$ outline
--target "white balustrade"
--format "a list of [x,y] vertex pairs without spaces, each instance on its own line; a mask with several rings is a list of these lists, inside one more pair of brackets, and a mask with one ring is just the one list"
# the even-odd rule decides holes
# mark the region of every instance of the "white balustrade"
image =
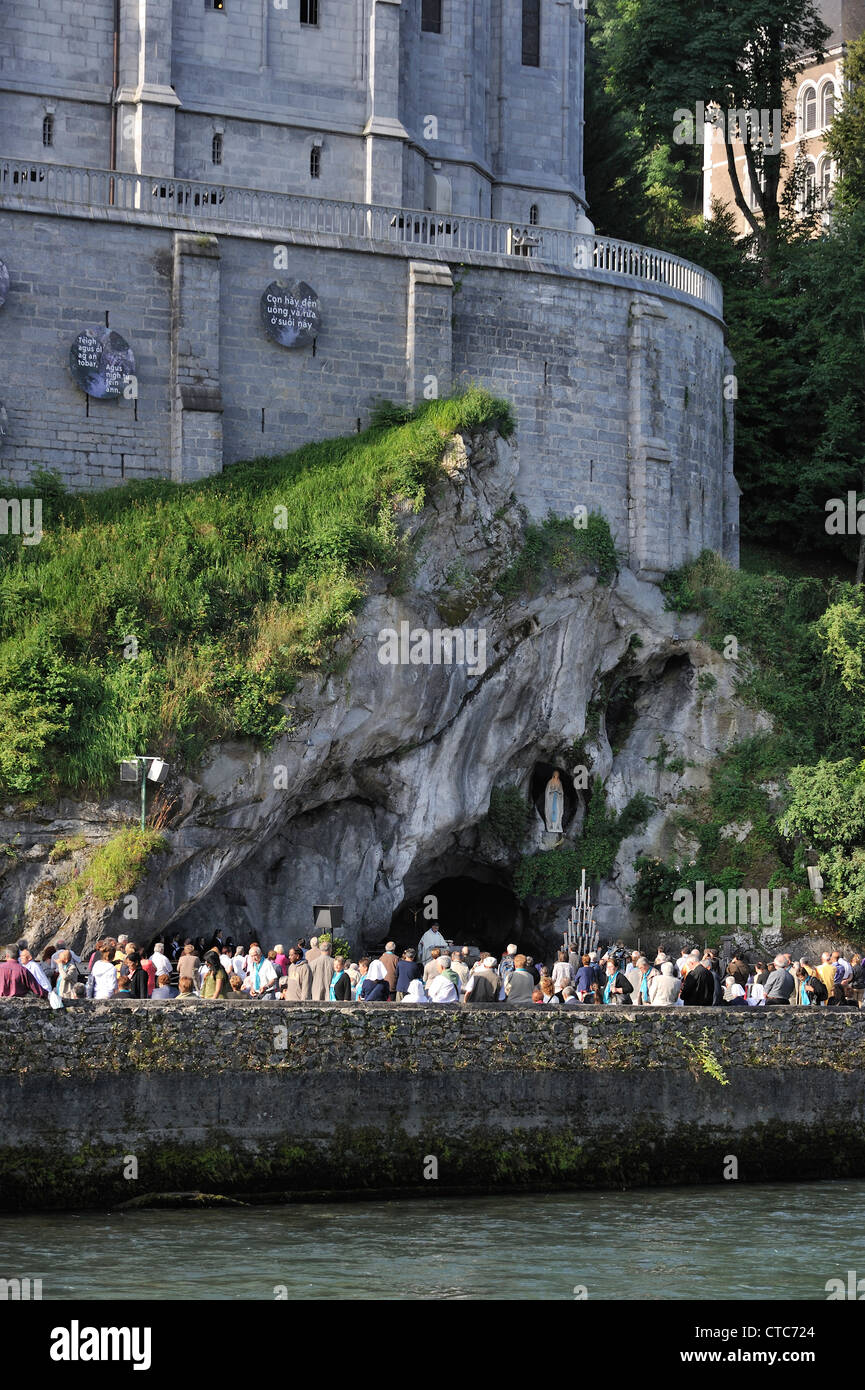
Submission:
[[251,226],[261,229],[331,235],[370,242],[397,242],[413,246],[529,258],[546,265],[627,277],[649,285],[660,284],[683,293],[722,313],[722,289],[715,276],[672,254],[610,238],[576,233],[568,230],[501,222],[456,214],[414,210],[203,183],[167,176],[101,170],[0,158],[0,207],[45,200],[59,211],[103,208],[130,215],[147,214],[181,222],[186,219],[202,229],[221,224]]

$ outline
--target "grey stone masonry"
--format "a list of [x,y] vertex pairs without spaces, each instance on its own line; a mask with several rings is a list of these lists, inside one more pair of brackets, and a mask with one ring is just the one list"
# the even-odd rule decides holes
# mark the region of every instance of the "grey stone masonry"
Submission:
[[[573,0],[541,0],[541,59],[539,67],[523,65],[521,43],[522,0],[443,0],[441,33],[421,31],[421,0],[319,0],[316,24],[302,23],[300,0],[228,0],[222,9],[205,8],[205,0],[118,0],[115,30],[115,0],[5,0],[0,45],[0,114],[4,129],[3,152],[17,158],[36,158],[169,176],[207,178],[214,175],[214,135],[223,136],[217,168],[227,182],[298,194],[325,190],[329,196],[528,221],[533,206],[546,226],[571,227],[585,204],[582,165],[583,13]],[[47,103],[55,113],[54,146],[44,149],[41,131]],[[314,139],[321,154],[315,171],[309,157]]]
[[[8,412],[8,433],[0,445],[0,475],[24,483],[37,467],[55,469],[72,488],[98,487],[146,476],[201,477],[239,460],[287,452],[311,440],[352,433],[366,425],[379,400],[412,400],[475,382],[510,400],[515,410],[521,459],[515,494],[533,516],[572,515],[576,503],[605,514],[618,544],[647,578],[696,555],[705,546],[721,551],[737,535],[737,492],[730,468],[723,325],[717,315],[663,284],[647,295],[631,277],[540,265],[530,258],[299,231],[268,237],[254,227],[214,236],[173,229],[167,217],[119,210],[106,221],[71,215],[53,202],[40,211],[5,210],[0,190],[0,255],[11,271],[10,291],[0,315],[0,400]],[[85,401],[66,368],[70,343],[85,326],[104,324],[106,312],[136,353],[137,401]],[[305,280],[321,298],[322,324],[314,343],[288,349],[266,337],[259,315],[260,296],[273,279]]]
[[671,415],[662,398],[661,372],[663,357],[658,341],[658,329],[667,315],[660,301],[647,296],[636,296],[631,304],[628,352],[629,393],[628,447],[628,520],[629,554],[639,578],[660,579],[670,567],[671,550],[669,534],[672,486],[671,473],[672,453],[665,436],[665,426]]
[[[228,1000],[74,1002],[61,1014],[42,1000],[0,999],[0,1177],[5,1209],[100,1206],[152,1193],[285,1194],[420,1186],[424,1156],[440,1156],[439,1184],[497,1190],[503,1182],[602,1188],[721,1181],[729,1156],[737,1158],[737,1178],[747,1182],[861,1177],[865,1169],[865,1104],[860,1077],[865,1051],[865,1012],[844,1009],[540,1008],[530,1006],[319,1005]],[[128,1154],[139,1160],[133,1183],[123,1166]]]
[[409,265],[409,286],[406,342],[407,352],[407,398],[410,405],[423,398],[429,399],[450,394],[452,382],[452,333],[451,329],[453,281],[449,266],[437,263],[412,261]]
[[[738,491],[732,472],[732,422],[720,287],[710,275],[672,255],[594,235],[587,218],[582,164],[585,14],[577,0],[540,0],[539,49],[523,48],[523,0],[442,0],[440,27],[422,29],[422,0],[323,0],[310,10],[295,0],[227,0],[222,10],[185,0],[5,0],[0,48],[0,256],[10,269],[11,289],[0,315],[0,399],[8,425],[0,442],[0,476],[22,484],[39,468],[56,470],[71,488],[97,488],[146,477],[201,478],[237,461],[287,452],[311,440],[361,431],[381,398],[415,402],[475,381],[512,402],[522,458],[514,496],[533,516],[570,515],[577,504],[602,512],[634,569],[649,579],[710,547],[738,556]],[[135,399],[85,399],[66,369],[70,344],[82,329],[106,326],[123,334],[135,352]],[[320,298],[323,320],[314,342],[286,347],[265,335],[257,307],[268,282],[285,278],[308,282]]]
[[181,104],[172,84],[172,52],[173,0],[147,0],[146,5],[121,5],[118,39],[118,88],[114,96],[116,114],[115,137],[115,168],[169,175],[175,171],[175,111]]
[[173,409],[172,413],[171,474],[176,482],[187,482],[219,472],[222,467],[222,403],[219,373],[219,291],[220,254],[216,237],[177,233],[174,239],[173,307],[171,352]]

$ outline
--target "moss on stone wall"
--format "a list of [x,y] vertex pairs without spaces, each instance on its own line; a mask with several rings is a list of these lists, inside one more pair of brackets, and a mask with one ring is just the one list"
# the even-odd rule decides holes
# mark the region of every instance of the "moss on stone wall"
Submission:
[[[721,1181],[726,1155],[737,1156],[741,1180],[865,1175],[865,1108],[858,1079],[865,1059],[865,1011],[592,1008],[573,1010],[388,1006],[258,1005],[241,1002],[86,1002],[56,1014],[41,1000],[2,1000],[0,1004],[0,1113],[0,1190],[8,1207],[85,1207],[119,1203],[150,1193],[186,1191],[284,1201],[305,1193],[355,1194],[425,1189],[424,1163],[432,1155],[439,1165],[435,1189],[601,1188]],[[137,1162],[137,1178],[123,1177],[130,1156]]]
[[[227,1132],[214,1134],[206,1145],[159,1142],[138,1148],[138,1180],[123,1179],[123,1147],[90,1141],[72,1153],[54,1136],[37,1148],[11,1150],[0,1146],[0,1185],[6,1209],[111,1207],[134,1200],[144,1206],[144,1194],[199,1190],[213,1196],[233,1196],[249,1202],[363,1197],[376,1193],[523,1190],[556,1188],[603,1189],[722,1182],[727,1157],[735,1151],[739,1180],[823,1179],[859,1177],[865,1172],[865,1131],[843,1124],[799,1126],[756,1123],[733,1136],[720,1125],[713,1130],[700,1123],[680,1125],[672,1133],[657,1116],[648,1115],[623,1133],[598,1131],[582,1137],[565,1125],[508,1132],[484,1125],[456,1136],[441,1125],[430,1125],[414,1135],[395,1125],[385,1129],[343,1127],[326,1141],[280,1142],[253,1147]],[[424,1181],[424,1167],[430,1157],[437,1159],[437,1178]]]

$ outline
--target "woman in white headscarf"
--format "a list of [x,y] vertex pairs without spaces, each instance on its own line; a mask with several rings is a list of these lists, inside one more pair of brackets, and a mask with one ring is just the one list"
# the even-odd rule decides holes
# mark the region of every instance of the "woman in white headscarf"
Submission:
[[425,989],[423,982],[420,978],[416,978],[410,982],[409,987],[401,1002],[414,1004],[429,1003],[430,1001]]
[[380,960],[376,959],[371,962],[368,972],[364,978],[357,999],[368,1002],[388,1001],[390,987],[386,969]]

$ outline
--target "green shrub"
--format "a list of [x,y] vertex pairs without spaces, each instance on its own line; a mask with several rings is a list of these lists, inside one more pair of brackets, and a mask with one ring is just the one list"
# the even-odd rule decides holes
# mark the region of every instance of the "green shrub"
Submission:
[[494,787],[491,792],[489,808],[486,819],[490,828],[503,844],[511,848],[517,848],[524,838],[530,822],[531,810],[522,794],[516,786],[509,785],[502,787]]
[[[716,555],[706,551],[698,560],[667,577],[663,584],[668,608],[701,612],[703,638],[722,652],[732,635],[738,641],[737,688],[742,699],[769,712],[775,722],[772,732],[747,739],[715,759],[708,790],[690,793],[690,805],[673,819],[696,845],[694,864],[680,868],[638,862],[632,907],[655,920],[671,921],[673,891],[702,879],[707,887],[784,885],[792,891],[782,910],[786,927],[799,917],[818,925],[826,916],[860,930],[865,924],[865,779],[860,769],[865,735],[865,597],[860,587],[833,579],[820,579],[794,572],[734,571]],[[823,906],[818,906],[806,886],[801,841],[815,845],[827,887]],[[776,818],[762,783],[775,782],[790,799],[786,813]],[[751,830],[743,841],[720,834],[726,823],[751,821]],[[697,681],[701,695],[714,687],[705,671]],[[665,745],[660,740],[658,761],[667,766]]]
[[496,589],[507,600],[524,593],[535,594],[542,590],[550,575],[571,578],[593,570],[601,583],[608,584],[618,571],[618,557],[608,522],[599,512],[591,512],[585,528],[577,528],[571,519],[554,517],[551,513],[542,524],[530,524],[526,529],[522,549],[497,581]]

